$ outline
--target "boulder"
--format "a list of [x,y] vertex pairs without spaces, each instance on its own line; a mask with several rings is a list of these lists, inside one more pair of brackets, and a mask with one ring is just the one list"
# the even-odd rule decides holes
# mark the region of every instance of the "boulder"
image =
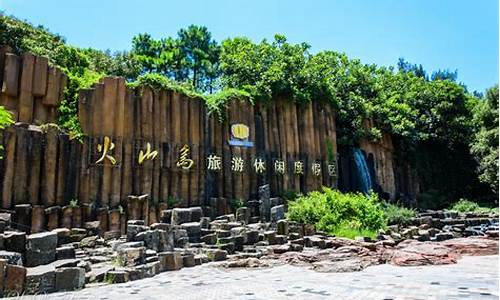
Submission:
[[66,267],[60,268],[55,270],[56,278],[56,291],[70,291],[80,289],[85,286],[85,271],[83,268],[75,267]]
[[174,208],[172,211],[172,215],[171,224],[175,225],[179,225],[185,223],[191,222],[191,210],[188,208]]
[[98,236],[88,236],[90,237],[86,237],[80,241],[79,246],[81,248],[95,248],[96,245],[99,238]]
[[258,191],[260,206],[259,212],[260,216],[260,220],[264,222],[270,220],[270,211],[271,207],[270,192],[270,188],[269,184],[265,184],[267,185],[260,186],[258,190]]
[[133,248],[123,248],[119,250],[118,251],[118,261],[125,266],[133,266],[145,263],[145,247],[135,247]]
[[27,269],[25,292],[27,294],[42,294],[54,292],[56,287],[55,284],[55,268],[52,266],[40,266]]
[[215,249],[207,249],[206,253],[207,257],[210,261],[222,261],[227,259],[227,251],[223,250]]
[[259,231],[257,230],[250,230],[246,232],[246,244],[248,245],[252,245],[258,242],[259,240]]
[[137,240],[136,237],[139,233],[149,230],[149,227],[144,225],[132,223],[129,221],[127,224],[127,241],[133,241]]
[[75,257],[75,248],[71,245],[66,245],[56,248],[56,258],[57,260],[68,259],[74,259]]
[[6,270],[7,260],[3,259],[0,259],[0,297],[3,297],[4,283],[5,285],[6,275]]
[[57,228],[51,231],[52,232],[57,234],[58,247],[60,245],[69,243],[71,240],[71,230],[67,228]]
[[278,220],[277,223],[277,233],[280,235],[287,235],[289,234],[289,230],[288,221],[283,219],[284,220]]
[[190,222],[200,222],[202,217],[203,217],[203,211],[201,207],[191,207],[189,208],[190,212]]
[[105,278],[104,280],[108,283],[124,283],[129,281],[129,274],[127,271],[123,270],[111,270],[106,273]]
[[276,243],[276,231],[265,231],[264,234],[264,239],[269,242],[270,245],[272,245]]
[[172,271],[181,269],[183,266],[183,259],[180,253],[171,251],[169,252],[164,252],[158,253],[159,260],[162,272],[163,271]]
[[84,227],[87,231],[89,236],[90,235],[96,235],[100,236],[101,234],[101,226],[100,221],[92,221],[90,222],[86,222],[84,225]]
[[194,254],[190,253],[188,253],[183,255],[182,254],[183,263],[183,267],[194,267],[196,265],[195,258]]
[[58,243],[58,238],[57,233],[53,232],[43,232],[32,234],[27,236],[26,251],[26,266],[33,267],[53,262],[56,258],[56,250]]
[[247,207],[241,207],[236,210],[236,221],[242,222],[244,224],[249,224],[251,215],[250,213],[250,209]]
[[5,268],[4,294],[4,296],[17,296],[22,294],[24,290],[27,270],[25,267],[14,265],[7,264]]
[[26,237],[26,233],[22,232],[7,231],[3,234],[4,238],[4,246],[7,251],[23,253],[25,252]]
[[200,222],[190,222],[186,223],[182,223],[181,228],[185,229],[189,238],[190,243],[196,243],[200,241],[201,231],[201,226]]
[[273,206],[271,209],[271,222],[276,222],[285,218],[285,209],[284,205],[280,205],[276,206]]
[[207,244],[208,245],[214,245],[216,242],[217,241],[216,234],[208,234],[201,237],[201,241]]

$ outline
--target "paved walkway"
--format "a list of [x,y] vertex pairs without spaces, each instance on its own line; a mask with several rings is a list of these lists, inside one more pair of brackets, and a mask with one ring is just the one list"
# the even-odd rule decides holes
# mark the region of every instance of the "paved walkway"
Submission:
[[246,300],[269,299],[350,299],[498,299],[499,292],[498,277],[498,256],[487,256],[483,257],[466,257],[454,265],[414,267],[396,267],[388,265],[373,266],[361,272],[349,273],[319,273],[300,267],[295,267],[288,265],[272,268],[252,270],[224,270],[205,265],[174,272],[166,272],[151,278],[122,284],[93,287],[71,293],[59,293],[36,297],[36,299],[117,299],[121,300],[134,299],[152,300],[157,299],[180,299],[184,300],[197,299],[242,299]]

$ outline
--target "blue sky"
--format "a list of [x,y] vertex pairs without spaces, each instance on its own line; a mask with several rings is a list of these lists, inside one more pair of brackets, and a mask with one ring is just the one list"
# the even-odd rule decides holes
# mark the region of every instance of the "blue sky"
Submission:
[[218,41],[228,37],[246,36],[256,41],[266,38],[272,38],[275,33],[285,34],[291,42],[308,42],[312,47],[311,51],[333,50],[347,53],[350,58],[358,58],[365,63],[375,63],[379,65],[395,65],[400,56],[413,63],[421,63],[426,70],[448,69],[453,70],[458,69],[459,80],[465,83],[470,90],[482,90],[498,83],[498,2],[494,0],[322,0],[315,1],[257,0],[166,1],[100,0],[73,1],[51,0],[0,0],[0,9],[19,18],[27,20],[36,25],[42,25],[65,37],[70,44],[101,49],[122,50],[129,49],[132,36],[146,31],[157,38],[176,34],[178,29],[193,24],[206,25]]

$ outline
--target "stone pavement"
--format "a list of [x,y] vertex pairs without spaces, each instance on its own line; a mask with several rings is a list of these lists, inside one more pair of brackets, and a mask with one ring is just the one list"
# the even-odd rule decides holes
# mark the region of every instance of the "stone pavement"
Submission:
[[92,287],[76,292],[51,294],[46,296],[26,296],[21,299],[88,299],[92,300],[103,299],[143,299],[147,300],[162,299],[242,299],[246,300],[269,299],[400,299],[498,299],[499,292],[498,277],[498,255],[493,256],[465,257],[456,264],[451,265],[412,267],[397,267],[389,265],[372,266],[361,272],[349,273],[318,273],[305,268],[286,265],[271,268],[255,269],[238,269],[230,270],[213,267],[209,264],[191,268],[186,268],[176,272],[166,272],[152,278],[120,284]]

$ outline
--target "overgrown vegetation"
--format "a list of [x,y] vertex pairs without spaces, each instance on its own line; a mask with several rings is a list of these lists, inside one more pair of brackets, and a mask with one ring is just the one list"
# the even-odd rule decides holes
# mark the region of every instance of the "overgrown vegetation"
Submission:
[[[66,44],[64,38],[45,29],[7,16],[0,16],[0,44],[10,45],[17,52],[29,51],[35,54],[48,56],[51,64],[59,66],[68,74],[69,82],[60,111],[59,125],[78,136],[81,132],[77,117],[78,91],[95,83],[104,75],[125,76],[132,86],[144,85],[175,90],[205,100],[210,111],[224,118],[224,109],[229,101],[237,100],[266,102],[278,98],[285,98],[298,103],[304,103],[315,100],[329,103],[335,107],[337,120],[337,142],[342,145],[356,145],[361,138],[379,139],[383,131],[392,134],[397,156],[417,170],[422,196],[430,204],[441,208],[462,197],[496,199],[498,195],[498,87],[489,90],[484,97],[477,93],[469,93],[464,85],[457,82],[457,71],[439,70],[428,75],[422,65],[413,64],[401,59],[395,67],[381,67],[365,64],[342,53],[327,51],[311,54],[307,43],[292,44],[282,35],[276,35],[272,41],[264,40],[257,43],[245,37],[228,38],[220,43],[214,40],[206,27],[193,25],[179,31],[176,37],[154,38],[146,32],[133,38],[130,51],[114,52],[78,48]],[[371,119],[375,127],[367,128],[363,125],[366,119]]]
[[460,200],[449,207],[449,210],[459,212],[465,213],[466,212],[477,212],[482,213],[497,212],[498,214],[498,207],[487,207],[481,206],[477,203],[466,199],[460,199]]
[[417,215],[417,211],[415,209],[407,208],[398,204],[384,203],[383,208],[384,214],[386,218],[389,225],[396,224],[407,224],[409,220]]
[[366,195],[359,193],[342,193],[339,191],[327,188],[323,188],[323,190],[312,192],[304,196],[300,196],[296,200],[288,202],[288,206],[287,218],[293,221],[310,224],[315,224],[317,229],[333,235],[351,237],[356,234],[369,234],[369,236],[376,234],[376,231],[385,227],[386,221],[382,207],[377,195],[373,193]]
[[[0,130],[5,128],[14,123],[13,119],[12,118],[12,114],[8,111],[2,106],[0,106]],[[3,159],[3,155],[1,153],[3,153],[3,145],[0,145],[0,156],[0,160]]]

